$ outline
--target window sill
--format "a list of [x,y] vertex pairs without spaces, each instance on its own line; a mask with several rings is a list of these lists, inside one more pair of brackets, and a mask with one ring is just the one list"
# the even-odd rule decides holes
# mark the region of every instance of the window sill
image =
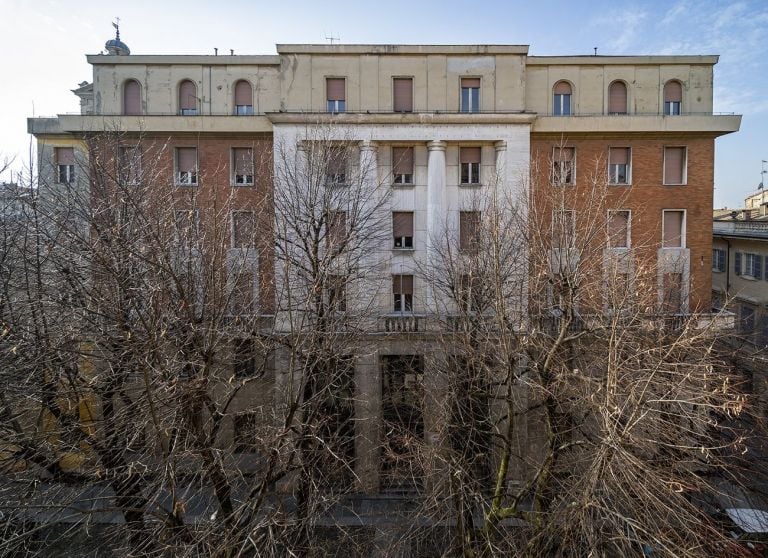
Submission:
[[674,186],[672,187],[679,186],[685,186],[688,184],[686,183],[676,183],[672,184],[668,183],[663,183],[663,186]]
[[745,280],[750,281],[757,281],[761,280],[757,278],[756,277],[744,274],[738,276]]
[[175,186],[180,187],[197,187],[198,185],[198,183],[181,183],[177,182],[176,181]]
[[252,188],[256,185],[253,183],[247,183],[249,184],[243,183],[231,183],[231,187],[236,188]]
[[392,182],[391,187],[397,189],[410,189],[415,187],[417,185],[414,183],[393,183]]
[[573,187],[575,186],[575,182],[569,182],[567,183],[551,183],[551,186],[556,187]]
[[459,183],[459,187],[464,188],[474,189],[477,188],[482,188],[484,185],[481,183]]
[[632,185],[632,184],[628,182],[624,183],[615,183],[611,182],[610,181],[609,186],[616,187],[628,187]]
[[416,251],[415,250],[414,248],[403,248],[395,247],[391,249],[393,253],[400,253],[411,254]]
[[712,268],[712,272],[715,273],[725,273],[725,270],[713,269]]

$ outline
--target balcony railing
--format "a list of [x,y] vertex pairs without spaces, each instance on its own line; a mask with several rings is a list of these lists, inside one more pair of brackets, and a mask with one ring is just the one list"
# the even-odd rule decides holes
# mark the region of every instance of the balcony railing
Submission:
[[751,236],[768,237],[768,221],[734,220],[726,221],[713,221],[713,230],[714,234],[732,234],[742,236]]
[[425,324],[426,317],[422,315],[408,314],[391,314],[380,317],[378,330],[381,332],[392,333],[411,333],[422,332],[426,329]]

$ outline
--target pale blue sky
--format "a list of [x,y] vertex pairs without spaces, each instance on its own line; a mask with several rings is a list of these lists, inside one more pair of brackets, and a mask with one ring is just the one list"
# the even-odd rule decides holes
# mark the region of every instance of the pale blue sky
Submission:
[[327,35],[337,36],[345,43],[528,44],[533,55],[590,54],[597,45],[599,54],[720,54],[720,62],[715,68],[715,111],[744,114],[741,131],[717,140],[715,205],[738,206],[760,180],[761,160],[768,159],[768,97],[761,92],[768,91],[768,5],[765,0],[724,1],[698,0],[627,2],[620,0],[530,2],[526,1],[391,0],[373,3],[349,1],[225,1],[211,2],[144,0],[126,2],[43,0],[0,0],[0,47],[4,85],[0,91],[0,153],[26,159],[29,145],[25,117],[78,111],[78,99],[70,92],[79,82],[93,78],[84,54],[99,52],[114,33],[110,23],[116,15],[121,18],[121,36],[135,54],[183,54],[212,53],[215,46],[222,54],[234,49],[237,54],[273,54],[276,43],[325,43]]

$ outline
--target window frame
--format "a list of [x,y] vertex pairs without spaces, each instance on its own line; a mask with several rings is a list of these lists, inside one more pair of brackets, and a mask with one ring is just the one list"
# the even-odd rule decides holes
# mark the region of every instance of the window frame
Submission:
[[[179,186],[194,187],[199,185],[199,154],[197,146],[174,146],[174,185]],[[180,149],[195,149],[195,167],[194,171],[183,171],[179,170],[179,157]],[[190,174],[188,181],[182,180],[182,172]]]
[[[558,145],[552,147],[552,157],[551,180],[552,185],[557,186],[574,186],[576,183],[576,159],[577,155],[575,146],[556,146]],[[570,160],[566,160],[556,159],[557,150],[567,150],[567,149],[571,150],[572,156]],[[570,179],[565,181],[555,178],[563,176],[566,165],[570,165],[570,175],[565,175]]]
[[[609,83],[607,91],[607,100],[606,113],[609,115],[625,115],[629,114],[629,89],[628,85],[626,81],[622,79],[615,79]],[[617,84],[618,84],[624,87],[624,110],[616,112],[617,111],[610,111],[611,88]]]
[[[675,208],[666,208],[662,210],[662,239],[661,248],[667,250],[681,250],[687,248],[687,210],[683,208],[673,209]],[[667,212],[678,212],[682,213],[681,229],[680,234],[680,246],[665,246],[665,239],[666,227],[665,222],[666,220],[664,216]]]
[[395,214],[410,214],[411,224],[411,230],[415,233],[415,211],[401,211],[392,211],[393,241],[393,249],[398,250],[414,250],[414,234],[410,236],[402,236],[400,237],[394,236],[395,222]]
[[[121,93],[122,100],[121,107],[121,115],[130,116],[139,116],[144,114],[142,103],[143,97],[143,85],[138,79],[130,77],[124,80]],[[129,82],[133,82],[137,84],[138,88],[138,104],[139,108],[137,113],[127,111],[126,105],[127,97],[126,92]]]
[[[75,164],[75,148],[71,146],[54,147],[54,156],[56,163],[55,183],[60,184],[67,184],[67,185],[75,183],[76,179]],[[61,150],[68,149],[72,151],[72,163],[68,164],[59,162]]]
[[[255,250],[258,224],[256,213],[254,210],[242,209],[238,209],[230,211],[230,223],[231,229],[230,244],[230,248],[234,250],[249,251]],[[240,246],[236,233],[237,229],[236,223],[237,219],[237,215],[250,215],[253,227],[251,240],[247,243]]]
[[[608,165],[609,184],[616,186],[630,186],[632,183],[632,178],[631,174],[632,168],[632,148],[630,147],[609,146]],[[611,164],[611,149],[625,149],[627,153],[627,163],[623,165],[621,164]],[[618,171],[621,166],[627,167],[624,169],[625,181],[621,182],[619,179]]]
[[[481,177],[482,159],[482,146],[459,146],[459,185],[464,186],[478,186],[482,185]],[[468,148],[472,149],[475,148],[479,149],[480,155],[480,161],[467,163],[461,162],[461,150]]]
[[[683,186],[687,185],[688,150],[688,146],[680,145],[665,145],[663,148],[663,164],[662,168],[663,178],[662,184],[665,186]],[[667,177],[667,149],[682,149],[683,151],[682,167],[681,172],[681,182],[677,183],[668,182]]]
[[[632,209],[615,208],[615,209],[608,209],[608,218],[606,224],[608,228],[608,237],[607,241],[609,250],[628,250],[632,248],[631,236],[632,214]],[[626,246],[611,246],[611,214],[615,213],[627,213],[626,228]]]
[[[552,116],[571,116],[574,114],[573,103],[573,93],[574,89],[573,85],[570,81],[561,79],[555,82],[552,87],[552,103],[553,101],[552,112]],[[568,85],[570,89],[570,93],[566,94],[562,93],[555,93],[555,89],[560,83],[564,83]],[[567,111],[566,108],[566,99],[567,101]]]
[[[119,175],[121,183],[131,186],[140,185],[142,181],[143,155],[140,145],[119,145]],[[132,152],[135,156],[132,157],[126,156]]]
[[[412,186],[416,183],[414,182],[415,166],[415,151],[413,146],[392,145],[390,150],[392,174],[393,178],[393,185],[404,186]],[[395,174],[395,149],[411,149],[411,160],[413,164],[411,170],[411,174]]]
[[[248,80],[244,78],[236,80],[232,91],[233,95],[233,108],[234,106],[233,114],[237,116],[246,116],[254,114],[253,95],[253,84]],[[237,105],[237,86],[242,82],[248,84],[251,90],[251,105]]]
[[[662,114],[665,116],[678,116],[682,115],[683,102],[683,93],[684,89],[682,81],[673,77],[672,79],[667,80],[662,88]],[[671,83],[677,83],[680,88],[680,101],[666,101],[666,94],[667,86]]]
[[[197,84],[194,80],[187,78],[183,78],[179,83],[177,87],[177,92],[178,114],[184,116],[193,116],[200,115],[199,104],[199,99],[197,95]],[[194,96],[195,102],[195,108],[182,108],[182,86],[187,82],[192,84],[195,92]]]
[[763,255],[753,252],[744,252],[742,260],[743,269],[741,275],[742,277],[756,280],[762,280],[763,264]]
[[[413,293],[395,293],[393,288],[393,312],[400,314],[413,314]],[[395,278],[400,278],[400,290],[403,291],[403,277],[411,277],[412,290],[415,291],[415,278],[413,274],[401,273],[399,274],[392,274],[393,282],[393,287],[395,282]]]
[[[459,79],[459,112],[468,114],[479,113],[481,109],[481,102],[482,76],[462,75]],[[464,87],[462,83],[464,79],[477,79],[481,84],[477,87]],[[464,90],[467,90],[468,94],[467,99],[467,103],[465,106]]]
[[[347,76],[334,76],[330,75],[325,77],[326,93],[325,97],[326,105],[326,112],[333,114],[343,113],[347,112],[346,104],[347,94]],[[343,80],[344,84],[344,99],[328,100],[328,93],[327,89],[329,80]],[[335,103],[332,106],[331,103]]]
[[[242,147],[240,146],[235,146],[230,148],[230,163],[232,171],[230,180],[233,187],[251,187],[255,186],[255,167],[254,148],[247,146]],[[237,164],[236,151],[241,150],[250,150],[251,156],[251,175],[237,175]],[[250,181],[238,182],[238,176],[250,177]]]
[[726,271],[726,251],[725,249],[713,247],[712,250],[712,271],[715,272],[721,273]]

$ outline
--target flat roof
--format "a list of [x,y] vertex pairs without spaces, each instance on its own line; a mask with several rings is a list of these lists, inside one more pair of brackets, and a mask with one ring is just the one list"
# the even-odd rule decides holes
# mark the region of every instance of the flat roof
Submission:
[[619,56],[597,55],[576,55],[572,56],[528,56],[525,64],[534,65],[626,65],[692,64],[715,65],[719,59],[719,55],[626,55]]
[[491,54],[515,54],[524,55],[528,53],[528,45],[430,45],[378,44],[277,44],[277,53],[282,54],[318,54],[333,55],[356,54],[443,54],[466,55]]
[[136,64],[151,65],[155,64],[198,65],[202,64],[209,65],[280,65],[280,57],[276,55],[151,55],[114,55],[94,54],[86,56],[88,63],[95,65],[102,64]]

